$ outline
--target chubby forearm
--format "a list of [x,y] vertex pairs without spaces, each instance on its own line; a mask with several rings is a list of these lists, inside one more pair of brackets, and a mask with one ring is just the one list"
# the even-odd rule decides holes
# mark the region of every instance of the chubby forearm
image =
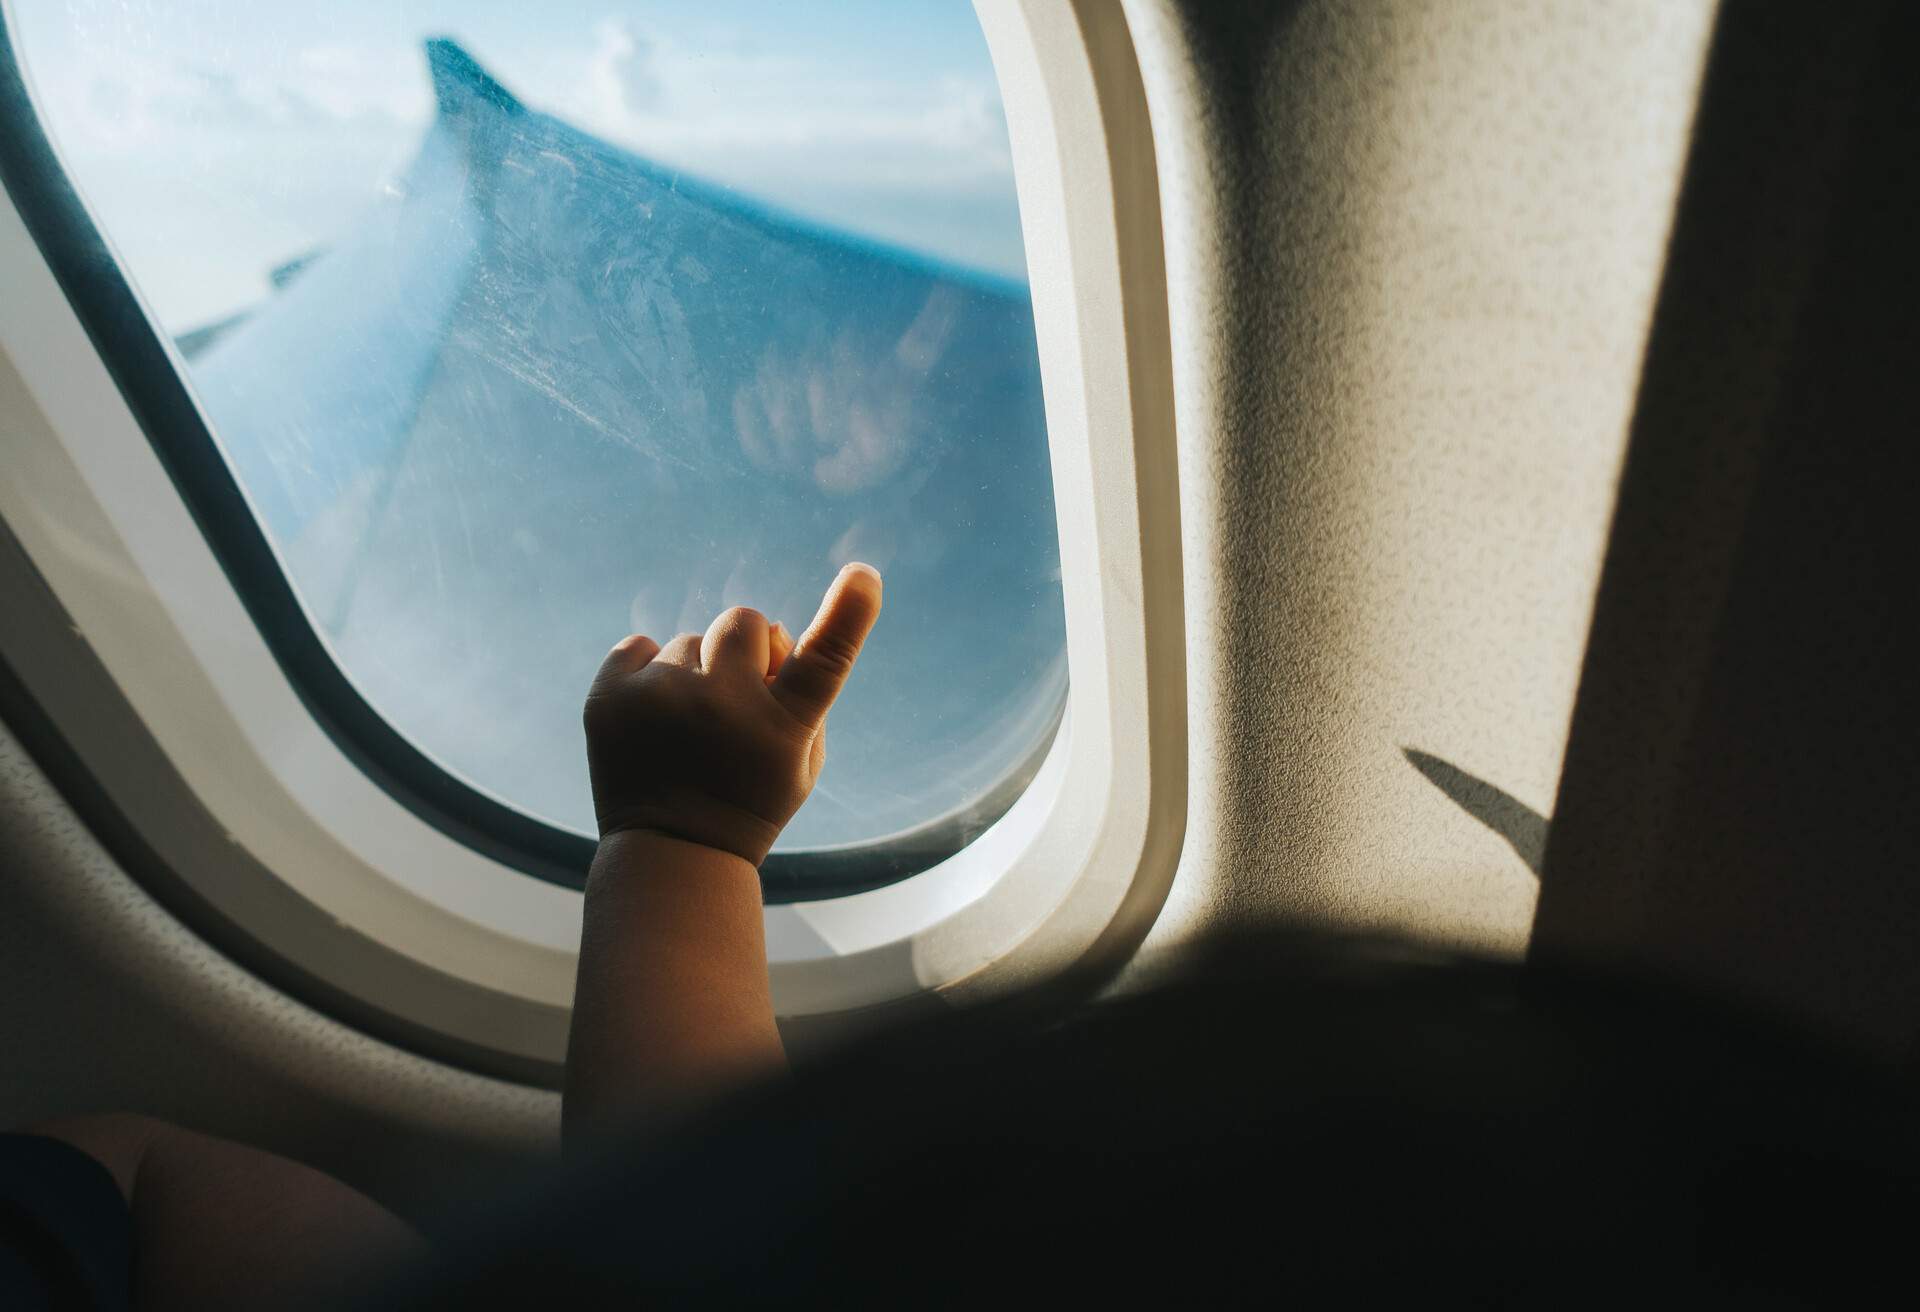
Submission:
[[871,566],[845,565],[827,590],[813,621],[796,641],[750,607],[724,610],[703,634],[681,633],[663,645],[636,633],[615,644],[596,674],[582,713],[595,811],[602,834],[587,888],[562,1127],[570,1142],[605,1128],[670,1119],[706,1092],[785,1069],[785,1061],[771,1006],[757,865],[813,789],[824,763],[825,720],[881,610],[881,581]]
[[648,830],[627,830],[602,838],[589,877],[564,1095],[564,1132],[570,1142],[601,1128],[658,1120],[716,1089],[785,1069],[785,1058],[773,1017],[766,961],[760,884],[755,867],[740,856]]

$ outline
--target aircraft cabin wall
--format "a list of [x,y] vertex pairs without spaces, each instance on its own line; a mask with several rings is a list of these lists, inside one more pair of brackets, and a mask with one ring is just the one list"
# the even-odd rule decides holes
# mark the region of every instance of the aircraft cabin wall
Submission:
[[1279,915],[1514,954],[1525,950],[1596,586],[1714,13],[1713,4],[1178,4],[1139,0],[1128,7],[1145,76],[1162,176],[1178,407],[1192,742],[1190,802],[1183,865],[1151,944]]
[[[1517,956],[1525,949],[1609,523],[1715,9],[1711,4],[1411,0],[1362,4],[1127,0],[1124,9],[1150,115],[1165,243],[1185,622],[1187,802],[1180,862],[1139,959],[1217,930],[1279,918],[1400,933]],[[415,1054],[328,1017],[231,962],[159,905],[92,834],[11,725],[0,737],[0,1030],[8,1037],[0,1118],[123,1107],[153,1112],[312,1160],[406,1210],[463,1172],[480,1172],[546,1142],[558,1121],[556,1095]],[[0,422],[6,442],[48,423],[23,372],[0,357]]]

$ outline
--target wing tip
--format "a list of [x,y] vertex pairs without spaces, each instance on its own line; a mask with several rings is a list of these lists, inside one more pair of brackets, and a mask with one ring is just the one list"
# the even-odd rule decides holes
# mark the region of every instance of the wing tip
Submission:
[[490,74],[454,39],[442,36],[428,39],[424,45],[439,113],[444,116],[465,114],[481,108],[489,108],[505,114],[525,113],[523,104]]

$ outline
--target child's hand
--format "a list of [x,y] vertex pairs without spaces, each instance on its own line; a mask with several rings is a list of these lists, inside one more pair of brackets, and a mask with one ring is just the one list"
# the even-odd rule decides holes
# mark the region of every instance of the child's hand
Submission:
[[848,565],[830,586],[817,616],[796,644],[754,610],[732,609],[719,616],[704,635],[683,634],[662,647],[645,636],[629,636],[606,657],[587,698],[584,716],[594,800],[602,839],[587,881],[578,974],[568,1051],[564,1119],[568,1138],[640,1115],[663,1117],[701,1090],[778,1069],[785,1063],[770,994],[758,866],[813,786],[824,762],[824,721],[881,609],[881,578],[865,565]]
[[613,648],[593,682],[584,715],[592,790],[602,838],[625,830],[650,830],[736,854],[757,866],[809,794],[824,763],[824,721],[881,609],[881,579],[871,566],[850,563],[833,581],[810,628],[795,642],[756,611],[740,607],[722,613],[704,634],[681,634],[663,647],[643,635],[631,635]]

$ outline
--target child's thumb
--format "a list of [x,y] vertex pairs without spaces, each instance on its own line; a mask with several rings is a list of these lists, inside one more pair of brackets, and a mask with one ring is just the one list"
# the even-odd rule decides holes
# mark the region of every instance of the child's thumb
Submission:
[[881,609],[882,585],[878,572],[868,565],[856,563],[845,566],[828,589],[817,614],[780,667],[771,685],[772,694],[795,716],[811,726],[821,725],[847,678]]

